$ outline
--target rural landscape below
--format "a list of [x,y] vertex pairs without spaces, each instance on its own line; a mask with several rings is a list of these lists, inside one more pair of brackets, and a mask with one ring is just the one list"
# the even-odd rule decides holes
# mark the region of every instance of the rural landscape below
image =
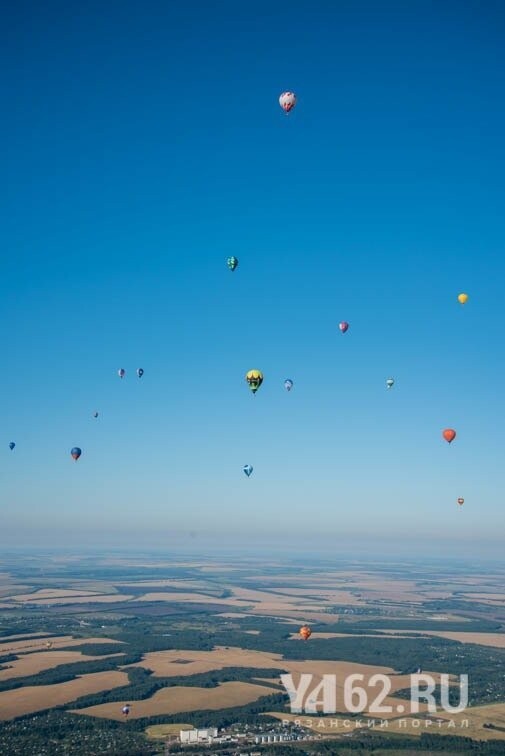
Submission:
[[[0,754],[62,754],[79,742],[79,753],[151,754],[171,751],[235,753],[354,753],[360,743],[360,753],[454,753],[505,753],[505,616],[504,567],[491,564],[472,565],[438,560],[416,562],[271,559],[228,557],[199,559],[191,556],[22,554],[11,554],[0,561]],[[463,713],[430,715],[422,704],[418,715],[400,714],[409,696],[409,676],[419,670],[434,675],[469,676],[469,706]],[[291,674],[295,681],[303,673],[337,676],[337,714],[293,714],[280,675]],[[343,679],[353,673],[363,673],[365,682],[379,672],[389,677],[392,686],[383,703],[393,705],[391,714],[347,714],[342,697]],[[218,728],[216,744],[181,744],[180,734],[189,729]],[[305,622],[313,631],[308,642],[300,638],[299,629]]]

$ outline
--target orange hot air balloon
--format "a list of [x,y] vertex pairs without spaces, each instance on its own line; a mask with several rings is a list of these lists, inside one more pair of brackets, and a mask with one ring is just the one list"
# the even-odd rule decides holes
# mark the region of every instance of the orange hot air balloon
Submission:
[[450,443],[455,439],[456,435],[456,431],[452,429],[445,429],[442,434],[444,439],[449,443]]
[[310,637],[312,633],[312,632],[311,628],[307,625],[305,625],[300,628],[299,633],[301,637],[304,641],[307,641]]
[[464,503],[464,498],[461,498],[461,497],[457,499],[458,506],[459,505],[463,505]]

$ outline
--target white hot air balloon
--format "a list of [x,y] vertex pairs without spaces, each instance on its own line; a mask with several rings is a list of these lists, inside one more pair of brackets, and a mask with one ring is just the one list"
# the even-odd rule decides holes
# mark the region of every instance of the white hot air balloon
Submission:
[[295,107],[297,98],[295,93],[286,91],[282,93],[279,98],[279,104],[286,114],[289,114],[291,110]]

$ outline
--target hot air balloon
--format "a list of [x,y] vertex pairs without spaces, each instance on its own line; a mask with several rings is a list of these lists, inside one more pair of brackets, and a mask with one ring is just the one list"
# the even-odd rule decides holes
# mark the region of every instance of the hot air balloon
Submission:
[[122,368],[118,370],[118,374],[121,379],[123,378],[125,374],[125,370]]
[[390,389],[394,384],[394,379],[390,378],[386,381],[387,388]]
[[47,646],[45,647],[49,649],[52,648],[53,644],[53,643],[48,641],[45,645]]
[[10,451],[14,449],[16,445],[14,441],[13,443],[12,440],[9,444]]
[[237,268],[239,260],[234,256],[232,256],[227,259],[227,266],[232,272]]
[[284,382],[284,386],[285,388],[288,392],[292,389],[293,385],[293,381],[290,379],[286,379]]
[[76,461],[79,459],[82,453],[82,451],[80,448],[76,447],[74,447],[73,449],[72,447],[71,454],[72,458]]
[[305,625],[300,628],[299,633],[299,634],[304,641],[308,640],[312,633],[310,626],[306,625]]
[[137,371],[138,378],[141,378],[143,376],[144,372],[145,371],[141,368],[138,368]]
[[251,465],[247,464],[243,466],[243,469],[244,473],[249,477],[253,471],[253,467]]
[[129,715],[130,711],[130,706],[131,705],[127,704],[126,705],[122,707],[122,713],[125,717],[125,718]]
[[246,376],[246,380],[253,394],[256,392],[261,385],[263,381],[263,375],[261,371],[254,369],[247,372]]
[[444,439],[449,443],[453,441],[456,436],[456,432],[452,429],[445,429],[442,434]]
[[468,295],[465,293],[460,293],[458,296],[458,302],[459,300],[460,304],[464,304],[466,303],[468,299]]
[[93,414],[93,416],[95,419],[98,418],[99,414],[96,410]]
[[463,505],[464,503],[464,498],[459,497],[457,500],[458,505]]
[[281,107],[287,115],[295,107],[297,98],[294,92],[283,92],[279,98],[279,103]]
[[346,322],[342,322],[340,323],[339,324],[339,328],[342,333],[344,333],[348,330],[349,326],[350,325]]

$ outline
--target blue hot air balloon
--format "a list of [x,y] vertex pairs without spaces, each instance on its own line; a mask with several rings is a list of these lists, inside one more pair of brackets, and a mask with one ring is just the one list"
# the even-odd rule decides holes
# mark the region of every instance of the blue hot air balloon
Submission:
[[76,461],[78,460],[82,453],[82,451],[79,447],[75,447],[71,449],[71,454],[72,458]]
[[12,440],[9,444],[10,451],[14,449],[16,445],[14,441],[13,443]]
[[244,473],[249,477],[253,471],[253,467],[251,465],[247,464],[243,466],[243,469]]
[[141,368],[138,368],[137,370],[137,374],[140,379],[143,376],[144,372],[145,371]]
[[290,379],[286,379],[284,382],[284,386],[288,392],[292,389],[293,385],[293,381]]

